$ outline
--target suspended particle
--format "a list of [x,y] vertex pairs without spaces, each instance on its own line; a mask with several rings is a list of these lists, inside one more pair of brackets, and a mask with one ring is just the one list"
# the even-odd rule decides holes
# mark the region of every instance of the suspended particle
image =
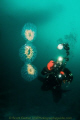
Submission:
[[35,77],[36,79],[38,75],[37,68],[29,63],[30,64],[26,64],[22,67],[21,72],[21,76],[27,81],[31,81],[35,79]]
[[28,62],[33,62],[33,61],[36,57],[37,56],[37,52],[36,47],[31,44],[32,43],[28,43],[24,45],[20,48],[19,53],[19,55],[21,59],[21,60],[25,62],[25,61]]
[[25,40],[27,40],[31,42],[34,40],[35,40],[36,34],[36,30],[37,32],[36,27],[35,25],[31,23],[26,23],[28,24],[25,24],[22,30],[22,36],[23,36]]

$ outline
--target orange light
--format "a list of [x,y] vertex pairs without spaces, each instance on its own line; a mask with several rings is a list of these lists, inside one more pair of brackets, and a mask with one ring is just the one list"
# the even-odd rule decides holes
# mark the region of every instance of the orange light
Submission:
[[60,71],[60,74],[64,75],[65,73],[62,71]]
[[52,59],[47,65],[48,70],[52,70],[54,65],[54,61]]

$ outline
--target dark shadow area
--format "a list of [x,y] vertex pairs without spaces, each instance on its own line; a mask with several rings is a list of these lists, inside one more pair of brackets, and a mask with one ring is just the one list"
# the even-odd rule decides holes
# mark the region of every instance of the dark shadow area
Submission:
[[63,10],[64,9],[63,6],[59,5],[54,5],[53,7],[53,5],[49,7],[44,10],[42,10],[42,9],[37,11],[35,10],[31,11],[33,10],[29,11],[26,7],[25,11],[23,8],[21,12],[18,11],[18,13],[17,11],[15,15],[10,13],[9,11],[9,13],[5,11],[5,9],[2,1],[2,3],[1,3],[3,7],[1,8],[1,12],[2,11],[0,15],[1,17],[0,22],[4,23],[3,22],[5,21],[5,17],[7,20],[7,18],[11,21],[15,21],[18,25],[18,23],[22,23],[25,22],[23,23],[30,22],[31,22],[35,24],[36,25],[40,24],[44,24],[49,21],[53,19],[54,18],[55,19]]
[[39,80],[44,83],[43,84],[41,87],[42,92],[43,91],[48,91],[49,89],[52,93],[53,97],[53,101],[56,103],[57,103],[61,100],[63,93],[70,92],[72,90],[64,90],[60,87],[62,86],[59,86],[55,89],[56,88],[52,89],[53,84],[52,86],[52,84],[50,85],[48,84],[50,86],[46,87],[47,84],[45,83],[45,78],[41,76],[39,76],[38,79]]
[[79,115],[76,120],[80,120],[80,115]]
[[53,98],[54,102],[57,103],[60,101],[64,93],[72,91],[70,90],[64,90],[60,87],[56,88],[58,89],[52,90]]
[[[77,100],[77,98],[73,98],[76,100],[73,102],[72,103],[70,106],[70,108],[65,112],[69,112],[71,114],[69,115],[75,117],[75,115],[77,119],[75,120],[80,120],[80,100],[79,95]],[[79,92],[79,94],[80,94],[80,93]]]

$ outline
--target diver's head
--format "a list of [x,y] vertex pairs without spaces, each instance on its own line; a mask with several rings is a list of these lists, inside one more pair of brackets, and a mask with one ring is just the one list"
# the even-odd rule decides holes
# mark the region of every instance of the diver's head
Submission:
[[62,62],[63,61],[63,57],[59,56],[58,58],[58,62]]
[[61,66],[63,63],[63,57],[59,56],[56,63],[57,63],[57,65]]

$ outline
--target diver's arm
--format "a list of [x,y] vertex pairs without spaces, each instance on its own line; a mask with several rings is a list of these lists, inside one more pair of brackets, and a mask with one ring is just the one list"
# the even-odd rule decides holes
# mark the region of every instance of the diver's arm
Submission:
[[67,82],[70,82],[71,83],[73,79],[73,75],[69,69],[67,68],[65,68],[64,71],[66,74],[66,78]]

